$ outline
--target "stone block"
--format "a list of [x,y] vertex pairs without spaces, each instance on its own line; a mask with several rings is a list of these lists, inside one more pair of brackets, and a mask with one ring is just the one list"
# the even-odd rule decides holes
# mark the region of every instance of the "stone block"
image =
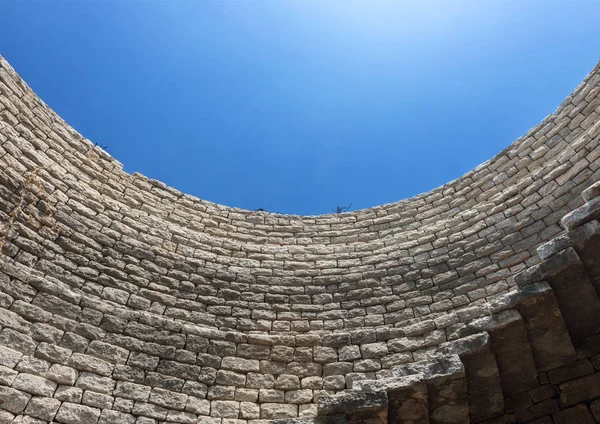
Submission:
[[273,387],[276,389],[289,390],[300,389],[300,378],[294,375],[283,374],[278,376],[274,383]]
[[30,374],[20,373],[13,383],[13,388],[27,392],[36,395],[48,397],[52,397],[58,385],[53,381],[37,376]]
[[207,396],[208,387],[206,384],[194,381],[186,381],[181,391],[184,393],[189,395],[203,398]]
[[328,347],[315,346],[313,349],[313,357],[315,362],[320,363],[330,363],[337,362],[338,358],[337,352],[334,348]]
[[379,342],[375,343],[371,343],[362,345],[360,349],[362,354],[362,359],[367,359],[380,358],[387,355],[389,353],[387,344],[384,342]]
[[48,421],[52,421],[56,414],[61,404],[59,400],[51,398],[43,397],[33,397],[29,402],[25,410],[24,414],[43,420]]
[[113,409],[117,411],[128,413],[131,413],[133,409],[134,405],[134,401],[130,399],[127,399],[118,397],[114,399],[113,405]]
[[515,416],[520,424],[521,423],[529,422],[544,416],[551,415],[559,411],[559,405],[557,399],[549,399],[531,406],[530,406],[525,409],[522,409],[515,412]]
[[259,389],[259,403],[279,403],[284,401],[284,391],[275,389]]
[[50,380],[54,381],[59,384],[68,385],[72,385],[75,383],[77,376],[77,371],[70,367],[58,364],[52,364],[46,374],[46,378]]
[[154,404],[143,402],[135,402],[132,413],[134,415],[139,415],[157,420],[165,420],[167,415],[168,410],[164,408]]
[[188,412],[199,415],[210,415],[210,401],[203,399],[198,398],[191,396],[189,396],[185,407],[185,411]]
[[65,402],[77,403],[81,402],[83,394],[83,389],[76,387],[67,386],[61,385],[56,390],[54,397],[59,400]]
[[125,364],[127,361],[129,355],[129,351],[121,347],[102,342],[97,340],[93,340],[89,345],[85,354],[99,358],[111,363],[120,364]]
[[239,401],[250,402],[257,403],[259,394],[259,389],[249,388],[236,388],[235,393],[234,400]]
[[596,422],[593,417],[586,405],[582,404],[554,413],[552,417],[554,424],[593,424]]
[[544,385],[530,391],[529,394],[531,398],[534,403],[538,403],[544,400],[553,398],[558,396],[558,392],[555,386],[551,385]]
[[250,373],[247,375],[246,386],[248,388],[254,388],[258,389],[265,388],[273,388],[275,380],[275,376],[268,374]]
[[209,387],[207,394],[207,399],[212,400],[234,400],[236,390],[236,386],[222,386],[217,385]]
[[594,368],[588,360],[582,360],[551,370],[547,373],[550,383],[554,385],[558,385],[564,382],[588,375],[594,373]]
[[285,392],[285,403],[296,404],[304,404],[311,403],[313,399],[313,390],[307,389],[300,390],[292,390]]
[[83,404],[101,409],[110,409],[114,401],[113,397],[108,395],[86,390],[83,395],[82,402]]
[[297,405],[274,403],[265,403],[260,405],[260,419],[278,419],[293,418],[297,417],[298,409]]
[[0,400],[1,408],[15,414],[20,414],[24,410],[28,403],[31,398],[30,394],[11,388],[0,386]]
[[76,386],[85,390],[90,390],[98,392],[107,394],[111,394],[115,386],[116,382],[109,377],[103,377],[87,372],[83,372],[79,377],[76,382]]
[[69,360],[68,365],[72,367],[81,371],[86,371],[104,376],[110,376],[114,368],[113,364],[92,356],[79,353],[74,353]]
[[339,361],[352,361],[358,359],[362,359],[362,358],[359,346],[355,345],[350,345],[346,346],[338,348]]
[[260,408],[258,404],[250,402],[240,402],[240,419],[251,420],[258,419],[260,416]]
[[154,403],[160,406],[170,409],[183,410],[186,404],[188,396],[184,394],[158,388],[154,388],[150,395],[149,402]]
[[13,382],[18,374],[18,372],[10,368],[3,366],[0,365],[0,385],[9,386],[11,386]]
[[328,390],[341,390],[345,388],[346,386],[346,381],[344,376],[342,375],[336,375],[334,376],[328,376],[323,379],[323,389]]
[[319,390],[323,388],[323,379],[320,377],[313,376],[309,377],[306,377],[301,380],[301,388],[304,389],[310,389]]
[[63,402],[55,417],[57,421],[67,424],[92,424],[97,423],[101,412],[99,409],[77,404],[67,402]]
[[57,363],[61,364],[66,365],[71,357],[72,351],[69,349],[49,344],[45,342],[41,342],[34,353],[35,357],[43,359],[53,363]]
[[232,386],[243,387],[246,382],[246,375],[244,374],[231,371],[224,370],[220,370],[217,372],[216,383],[218,384],[228,386]]
[[4,346],[0,345],[0,365],[10,368],[14,368],[16,366],[23,354],[22,353]]
[[236,401],[223,401],[217,400],[211,402],[211,417],[220,418],[238,418],[240,411],[240,403]]
[[136,424],[136,418],[130,414],[112,410],[103,410],[99,419],[98,424],[117,424],[115,423],[124,424]]
[[600,373],[589,375],[563,383],[559,387],[560,393],[560,398],[564,405],[568,407],[576,404],[589,401],[600,397]]

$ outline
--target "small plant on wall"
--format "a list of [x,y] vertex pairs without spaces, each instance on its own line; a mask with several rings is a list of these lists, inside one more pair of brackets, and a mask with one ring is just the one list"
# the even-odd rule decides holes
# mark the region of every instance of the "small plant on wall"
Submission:
[[340,214],[349,211],[349,210],[352,206],[352,204],[351,204],[347,206],[343,206],[337,205],[337,206],[332,208],[332,212],[338,214]]

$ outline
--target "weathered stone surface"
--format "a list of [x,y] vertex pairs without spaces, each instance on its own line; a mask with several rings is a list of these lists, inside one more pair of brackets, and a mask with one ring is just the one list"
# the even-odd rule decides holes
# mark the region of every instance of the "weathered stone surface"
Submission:
[[292,375],[287,375],[279,375],[272,386],[276,389],[289,390],[300,389],[301,385],[299,377]]
[[224,385],[237,386],[245,386],[246,378],[245,374],[234,372],[233,371],[219,370],[217,373],[216,384]]
[[97,423],[101,412],[99,409],[67,402],[61,404],[56,417],[57,420],[66,424],[84,424]]
[[0,385],[9,386],[11,386],[18,374],[18,372],[7,367],[1,366],[0,367]]
[[224,357],[221,363],[221,366],[223,369],[236,371],[241,372],[258,372],[260,368],[258,360],[252,360],[240,358],[230,357]]
[[563,403],[567,406],[575,405],[575,404],[592,400],[596,398],[600,398],[600,373],[594,374],[572,380],[562,384],[559,387],[561,393],[560,398]]
[[598,421],[600,420],[600,400],[595,400],[597,401],[593,401],[590,405],[590,409],[592,413],[595,420]]
[[87,371],[104,376],[110,376],[114,368],[112,364],[98,358],[88,355],[78,353],[74,353],[71,357],[68,365],[79,370],[83,371]]
[[150,403],[142,402],[135,402],[134,407],[132,413],[134,415],[141,415],[145,417],[152,418],[158,420],[165,420],[167,415],[168,410],[162,407]]
[[32,417],[47,421],[52,421],[56,414],[61,404],[59,400],[51,398],[43,397],[33,397],[28,404],[26,409],[24,413]]
[[600,196],[600,181],[597,182],[593,184],[582,192],[582,196],[585,201],[588,202],[594,198]]
[[538,371],[553,369],[574,360],[576,356],[574,348],[555,295],[549,284],[543,282],[526,286],[519,297],[515,306],[519,312],[524,322],[528,336],[533,357]]
[[564,228],[568,230],[571,230],[593,220],[598,220],[600,217],[600,197],[595,197],[577,209],[573,210],[561,219],[561,223]]
[[283,390],[271,389],[259,389],[259,403],[265,403],[274,402],[279,403],[284,401],[284,394]]
[[129,351],[120,347],[116,346],[96,340],[93,340],[89,345],[86,354],[102,359],[108,362],[116,363],[121,364],[125,364],[127,360],[129,355]]
[[568,363],[561,367],[548,371],[548,378],[551,384],[558,385],[566,381],[572,380],[592,373],[594,372],[594,368],[588,360],[581,360],[576,362]]
[[115,381],[108,377],[103,377],[87,372],[82,372],[76,382],[76,386],[81,388],[85,390],[91,390],[96,391],[102,393],[110,394],[116,385]]
[[235,401],[223,401],[217,400],[211,402],[211,416],[217,418],[238,418],[240,410],[240,403]]
[[19,390],[36,395],[52,397],[57,387],[56,383],[50,380],[34,375],[24,373],[20,373],[13,383],[13,387]]
[[339,349],[339,360],[342,361],[351,361],[362,358],[359,346],[353,345],[347,345],[349,346],[344,346]]
[[269,403],[265,403],[260,405],[260,419],[272,419],[293,418],[297,416],[298,412],[298,406],[289,404]]
[[313,391],[309,389],[304,389],[300,390],[292,390],[285,392],[285,402],[293,404],[306,404],[311,402],[313,398]]
[[59,400],[66,402],[77,403],[81,402],[83,394],[83,389],[77,387],[63,386],[59,386],[56,391],[54,397]]
[[104,394],[98,393],[88,390],[84,392],[82,400],[82,404],[89,406],[95,407],[101,409],[110,409],[112,406],[114,401],[114,397]]
[[123,382],[121,381],[117,383],[113,393],[114,395],[138,401],[147,402],[150,396],[151,387],[129,382]]
[[200,399],[195,397],[189,396],[185,407],[185,411],[188,412],[200,415],[209,415],[210,411],[210,401],[204,399]]
[[260,408],[257,404],[250,402],[240,402],[240,418],[249,420],[250,419],[258,419],[260,416]]
[[319,414],[328,415],[339,413],[346,413],[352,411],[371,409],[379,409],[387,406],[388,401],[387,392],[355,393],[348,392],[330,396],[323,396],[318,399],[318,408]]
[[77,371],[73,368],[65,366],[58,364],[52,364],[46,374],[46,378],[50,380],[54,381],[59,384],[69,385],[73,385],[75,383],[77,376]]
[[537,248],[538,255],[544,260],[548,259],[553,255],[563,250],[583,242],[595,235],[600,233],[600,223],[597,221],[591,221],[566,233],[560,235],[554,238]]
[[31,397],[31,395],[27,393],[22,392],[18,390],[2,386],[0,386],[0,400],[2,401],[1,405],[2,409],[4,409],[15,414],[21,413],[25,408]]
[[22,353],[9,348],[5,346],[0,345],[0,365],[5,366],[9,368],[14,368],[17,364],[22,356]]
[[573,423],[584,424],[594,424],[595,420],[589,410],[585,405],[576,405],[576,406],[557,412],[552,415],[553,420],[555,424],[569,424]]
[[112,424],[117,423],[128,424],[132,424],[136,423],[136,418],[132,415],[117,411],[109,410],[103,410],[99,419],[98,424]]
[[549,399],[523,409],[515,411],[515,416],[518,422],[530,422],[541,417],[551,415],[559,411],[559,407],[557,399]]
[[158,388],[154,388],[150,394],[149,402],[151,402],[169,409],[174,409],[183,410],[186,404],[188,396],[180,393],[176,393],[171,391]]

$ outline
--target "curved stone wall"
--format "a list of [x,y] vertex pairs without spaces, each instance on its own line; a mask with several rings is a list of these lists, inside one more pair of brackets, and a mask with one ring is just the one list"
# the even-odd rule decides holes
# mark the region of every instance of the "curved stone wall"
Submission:
[[600,179],[600,63],[553,113],[491,160],[446,185],[410,199],[350,213],[303,217],[233,209],[197,199],[136,173],[128,175],[116,160],[72,129],[34,94],[4,59],[0,59],[0,417],[1,421],[78,423],[105,422],[223,422],[315,416],[317,398],[350,389],[360,380],[385,380],[393,375],[392,368],[429,359],[445,342],[457,340],[468,325],[490,314],[490,305],[516,289],[514,275],[541,262],[535,249],[561,233],[560,218],[584,204],[581,192]]

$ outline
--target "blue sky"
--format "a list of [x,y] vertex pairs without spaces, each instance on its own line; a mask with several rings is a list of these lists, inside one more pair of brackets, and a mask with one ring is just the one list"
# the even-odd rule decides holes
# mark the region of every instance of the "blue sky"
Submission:
[[459,176],[493,156],[554,110],[600,59],[600,1],[354,1],[264,0],[256,1],[0,0],[0,52],[46,103],[87,138],[103,146],[131,172],[136,171],[207,200],[231,206],[305,215],[327,213],[337,205],[351,205],[353,210],[399,200],[431,189]]

